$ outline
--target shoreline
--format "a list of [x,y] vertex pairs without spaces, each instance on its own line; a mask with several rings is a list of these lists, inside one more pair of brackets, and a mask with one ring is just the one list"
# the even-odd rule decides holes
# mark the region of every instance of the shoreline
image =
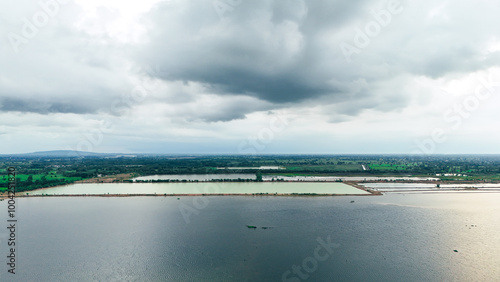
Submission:
[[126,174],[109,175],[98,177],[91,178],[80,180],[73,182],[73,184],[92,183],[119,183],[132,178],[133,177],[133,173],[124,173]]
[[[214,194],[210,193],[180,194],[168,194],[164,193],[146,194],[142,193],[120,194],[33,194],[29,195],[30,192],[57,187],[71,185],[71,184],[61,185],[33,190],[16,193],[16,197],[22,198],[23,197],[99,197],[123,197],[146,196],[218,196],[295,196],[309,197],[324,196],[378,196],[383,195],[380,191],[372,190],[352,182],[343,182],[344,184],[368,193],[369,194],[347,194],[325,193],[218,193]],[[284,181],[291,183],[298,183],[304,181]],[[311,181],[311,183],[317,183],[317,181]],[[198,182],[201,183],[205,183],[210,181]],[[72,183],[73,185],[78,183]],[[3,195],[0,195],[1,199]]]
[[350,186],[369,193],[372,195],[383,195],[382,192],[375,190],[370,189],[364,186],[360,185],[356,182],[352,182],[351,181],[347,182],[341,182],[343,183]]
[[[345,194],[323,193],[319,194],[313,193],[231,193],[204,194],[202,193],[192,194],[146,194],[142,193],[124,194],[54,194],[50,195],[44,194],[40,195],[26,194],[47,189],[66,186],[76,184],[99,183],[104,184],[115,183],[132,184],[153,183],[151,182],[135,182],[131,183],[123,180],[129,180],[133,174],[119,174],[76,181],[71,183],[15,193],[15,197],[123,197],[146,196],[291,196],[295,197],[299,196],[304,197],[327,196],[379,196],[388,193],[421,192],[439,192],[432,190],[418,190],[396,191],[380,191],[366,187],[359,184],[366,183],[412,183],[435,184],[496,184],[498,183],[487,181],[471,181],[461,180],[453,181],[447,180],[443,181],[431,180],[371,180],[349,181],[330,181],[306,180],[292,181],[288,180],[284,181],[262,181],[265,183],[342,183],[368,193],[369,194]],[[216,181],[204,180],[202,181],[177,181],[171,183],[239,183],[241,182],[223,181]],[[462,191],[462,190],[471,192],[477,189],[459,189],[449,188],[440,190],[441,192]],[[0,199],[8,198],[8,194],[2,192]],[[170,183],[168,182],[157,182],[160,183]]]
[[306,193],[300,194],[289,193],[265,194],[255,193],[251,194],[243,193],[230,193],[232,194],[224,193],[218,193],[216,194],[56,194],[34,195],[16,195],[16,198],[49,197],[175,197],[210,196],[238,196],[261,197],[272,197],[276,196],[281,197],[320,197],[343,196],[375,196],[379,194],[310,194]]
[[[97,183],[107,184],[105,183],[141,184],[141,182],[137,183],[120,182],[113,178],[109,177],[106,179],[111,179],[115,181],[104,182],[99,178],[88,179],[79,181],[72,183],[42,188],[26,191],[16,193],[16,197],[36,197],[59,196],[63,196],[67,197],[78,196],[85,197],[85,196],[108,197],[144,196],[378,196],[383,194],[379,191],[373,190],[357,184],[356,182],[319,181],[293,181],[271,182],[274,183],[280,183],[284,182],[289,183],[342,183],[370,194],[341,194],[323,193],[319,194],[315,193],[259,193],[229,193],[207,194],[144,194],[140,193],[136,194],[84,194],[71,194],[35,195],[26,195],[26,193],[30,193],[34,191],[38,191],[58,187],[62,187],[75,184]],[[207,181],[199,181],[195,182],[172,182],[175,183],[221,183],[221,182]],[[264,181],[266,184],[272,181]],[[222,182],[223,183],[233,183],[231,182]],[[152,182],[144,182],[148,184]],[[248,183],[250,182],[240,182],[242,183]],[[1,199],[4,195],[0,195]],[[241,183],[239,182],[233,182],[235,183]],[[121,176],[126,176],[122,174]]]

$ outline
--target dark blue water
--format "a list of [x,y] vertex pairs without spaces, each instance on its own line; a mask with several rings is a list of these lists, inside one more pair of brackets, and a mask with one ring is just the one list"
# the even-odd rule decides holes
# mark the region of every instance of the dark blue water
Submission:
[[[16,231],[16,275],[9,274],[5,262],[0,271],[0,281],[280,281],[284,278],[293,281],[500,281],[500,193],[444,194],[403,194],[356,197],[183,197],[179,200],[174,197],[91,198],[43,198],[17,199],[18,220]],[[0,234],[2,255],[7,262],[7,222],[3,216]],[[6,214],[7,208],[4,200],[0,205],[1,215]],[[327,249],[319,243],[332,243]],[[249,229],[245,225],[255,225],[258,229]]]

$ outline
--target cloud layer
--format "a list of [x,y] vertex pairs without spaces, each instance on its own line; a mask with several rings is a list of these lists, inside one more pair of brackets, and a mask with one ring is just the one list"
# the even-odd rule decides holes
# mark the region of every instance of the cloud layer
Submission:
[[[498,34],[500,3],[493,1],[325,1],[313,0],[273,1],[269,0],[239,1],[150,0],[132,4],[115,1],[65,1],[45,0],[38,3],[24,0],[0,9],[0,30],[3,40],[0,46],[0,133],[5,144],[13,144],[26,137],[17,130],[24,127],[42,136],[38,144],[24,143],[18,151],[44,150],[83,144],[96,122],[113,124],[114,130],[103,134],[103,140],[89,148],[98,152],[118,147],[123,151],[156,151],[163,144],[172,144],[161,152],[189,151],[237,153],[239,144],[264,132],[274,117],[290,120],[286,131],[273,133],[272,142],[260,140],[259,152],[403,153],[412,151],[418,142],[428,139],[435,127],[445,128],[449,136],[464,146],[463,152],[476,152],[481,146],[468,145],[469,139],[455,130],[442,114],[467,100],[484,80],[499,81],[500,41]],[[480,103],[461,124],[461,132],[482,130],[492,126],[482,115],[498,116],[489,106],[496,101],[496,94]],[[371,132],[379,147],[351,141]],[[437,144],[435,152],[460,152],[457,144],[452,151],[444,144]],[[58,136],[56,144],[46,133],[47,129]],[[498,92],[498,85],[490,86],[494,94]],[[481,148],[491,148],[488,140]],[[493,134],[491,143],[500,138]]]

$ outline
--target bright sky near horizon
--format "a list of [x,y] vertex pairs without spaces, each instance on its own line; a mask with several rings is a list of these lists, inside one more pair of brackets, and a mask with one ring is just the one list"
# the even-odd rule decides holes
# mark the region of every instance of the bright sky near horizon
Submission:
[[143,0],[139,1],[97,0],[2,1],[0,10],[0,154],[67,149],[100,152],[141,153],[226,153],[230,154],[307,153],[421,153],[500,153],[500,133],[497,129],[500,103],[500,1],[476,1],[412,0],[395,1],[303,0],[274,1],[268,0]]

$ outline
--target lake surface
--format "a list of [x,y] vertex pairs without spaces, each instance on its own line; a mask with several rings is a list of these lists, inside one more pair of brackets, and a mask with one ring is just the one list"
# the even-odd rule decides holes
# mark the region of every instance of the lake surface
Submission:
[[276,178],[282,179],[286,181],[335,181],[339,179],[343,181],[371,181],[384,180],[391,181],[396,180],[419,181],[428,181],[439,180],[439,178],[429,177],[409,177],[403,176],[399,177],[389,177],[367,176],[291,176],[269,175],[263,176],[263,180],[270,180],[273,178],[278,179]]
[[425,183],[360,183],[362,186],[376,190],[384,192],[389,192],[408,191],[412,190],[421,191],[437,191],[456,190],[477,189],[477,191],[496,191],[500,192],[500,183],[495,184],[489,183],[460,184],[441,184],[439,188],[435,184]]
[[[325,181],[334,182],[339,179],[346,181],[365,181],[386,180],[390,181],[395,180],[424,181],[439,180],[439,178],[429,177],[411,177],[403,176],[393,177],[363,176],[285,176],[276,174],[278,175],[262,175],[264,181],[270,181],[273,179],[282,179],[286,181]],[[247,173],[238,174],[232,173],[234,174],[186,174],[164,175],[154,175],[137,177],[136,180],[170,180],[174,179],[181,180],[198,180],[200,181],[216,179],[255,179],[257,175]]]
[[133,180],[191,180],[206,181],[216,179],[249,179],[256,180],[256,174],[174,174],[172,175],[154,175],[144,176],[133,178]]
[[196,183],[186,183],[90,183],[74,184],[63,186],[42,189],[28,192],[30,195],[51,194],[49,195],[101,194],[186,194],[246,194],[259,193],[280,194],[303,193],[330,194],[370,194],[367,192],[342,183],[308,183],[262,182],[218,182]]
[[[308,281],[497,281],[500,274],[500,193],[447,194],[390,194],[375,197],[268,197],[183,197],[179,200],[173,197],[145,197],[111,198],[90,197],[74,198],[17,198],[17,275],[8,274],[5,262],[0,269],[0,281],[282,281],[283,276],[303,282],[293,271],[294,264],[301,266],[301,275],[307,275]],[[0,253],[7,253],[7,229],[0,227]],[[329,254],[319,242],[327,243],[329,237],[331,242]],[[7,211],[6,201],[1,201],[0,210]],[[6,225],[6,212],[1,212],[2,223]],[[245,225],[256,225],[258,229],[249,229]]]
[[226,169],[237,170],[277,170],[286,169],[286,168],[279,166],[262,166],[258,167],[218,167],[215,169],[222,170]]

